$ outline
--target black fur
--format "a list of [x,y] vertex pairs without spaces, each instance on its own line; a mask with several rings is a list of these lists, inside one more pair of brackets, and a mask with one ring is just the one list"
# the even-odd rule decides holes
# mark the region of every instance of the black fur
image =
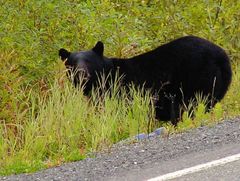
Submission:
[[[107,74],[110,72],[114,74],[118,69],[120,75],[124,75],[123,85],[127,85],[131,83],[138,86],[144,86],[145,89],[150,89],[159,95],[155,105],[156,111],[156,118],[163,120],[170,120],[176,125],[182,113],[180,108],[183,104],[188,105],[189,101],[194,98],[196,93],[201,93],[205,96],[208,96],[208,108],[210,108],[223,98],[231,82],[232,73],[229,59],[224,50],[218,46],[204,39],[193,36],[186,36],[172,41],[146,53],[128,59],[108,58],[103,56],[104,46],[102,42],[98,42],[92,50],[71,53],[64,49],[59,50],[59,54],[62,60],[68,59],[65,63],[67,67],[70,67],[75,70],[83,70],[88,79],[85,91],[86,95],[97,81],[97,74],[103,72]],[[74,80],[75,87],[79,82],[78,75],[75,75]]]

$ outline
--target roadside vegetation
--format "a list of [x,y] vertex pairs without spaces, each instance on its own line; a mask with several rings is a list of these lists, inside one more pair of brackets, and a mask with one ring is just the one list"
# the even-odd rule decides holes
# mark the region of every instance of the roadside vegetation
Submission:
[[[179,132],[204,125],[212,125],[222,120],[240,115],[240,32],[240,0],[226,1],[222,0],[180,1],[157,0],[141,1],[136,0],[114,1],[105,0],[101,1],[90,0],[82,1],[73,0],[69,1],[53,1],[41,0],[37,1],[19,0],[7,0],[0,2],[2,9],[0,13],[0,119],[0,175],[16,174],[26,172],[31,172],[61,164],[65,162],[84,159],[88,154],[110,146],[119,141],[143,132],[147,133],[161,126],[165,126],[169,133]],[[210,112],[205,114],[204,99],[199,96],[198,107],[185,109],[195,111],[194,120],[190,119],[191,111],[186,111],[183,116],[183,121],[175,128],[171,125],[154,120],[151,95],[143,96],[142,90],[130,89],[131,100],[125,90],[121,90],[122,94],[119,99],[117,92],[121,89],[118,80],[110,90],[114,92],[110,97],[109,90],[100,96],[97,89],[92,92],[93,96],[89,99],[83,96],[82,91],[72,87],[65,75],[65,68],[58,56],[58,49],[64,47],[70,50],[82,50],[91,48],[99,39],[105,43],[105,51],[107,56],[130,57],[150,50],[162,44],[179,37],[190,34],[202,37],[214,42],[224,48],[230,57],[234,74],[231,86],[225,98]]]

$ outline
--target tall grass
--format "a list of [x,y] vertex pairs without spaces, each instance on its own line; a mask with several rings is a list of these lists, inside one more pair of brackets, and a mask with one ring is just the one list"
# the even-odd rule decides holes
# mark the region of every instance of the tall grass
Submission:
[[92,98],[85,98],[81,89],[75,89],[72,85],[68,84],[61,85],[56,81],[48,91],[48,96],[41,96],[34,93],[29,93],[30,105],[27,112],[28,115],[25,124],[15,124],[19,131],[16,136],[15,132],[10,133],[6,128],[10,124],[1,123],[0,132],[2,136],[0,142],[0,154],[1,158],[0,163],[0,174],[4,174],[33,171],[37,169],[59,164],[63,162],[83,159],[87,153],[99,150],[106,148],[119,141],[142,132],[148,132],[149,121],[153,121],[150,96],[143,96],[143,91],[130,88],[130,94],[126,94],[125,89],[121,90],[121,95],[115,94],[110,94],[110,91],[105,91],[104,95],[100,94],[96,90],[92,92]]
[[[181,122],[175,127],[168,123],[156,121],[154,118],[154,112],[152,99],[150,93],[138,88],[131,86],[126,90],[120,86],[121,82],[116,78],[111,87],[107,89],[104,85],[96,87],[92,92],[92,97],[87,97],[83,95],[83,91],[81,87],[75,88],[68,82],[63,83],[57,78],[50,86],[45,95],[30,91],[25,100],[25,110],[24,117],[18,116],[15,123],[2,122],[0,126],[0,166],[0,175],[5,175],[13,173],[32,172],[40,169],[58,165],[64,162],[80,160],[85,158],[89,153],[108,148],[113,144],[119,141],[133,136],[142,132],[147,133],[162,125],[166,127],[168,133],[179,132],[189,129],[205,125],[212,125],[224,118],[231,116],[238,115],[240,112],[233,112],[229,113],[230,109],[224,108],[227,103],[219,103],[214,107],[212,111],[205,113],[205,107],[206,101],[204,97],[196,96],[197,103],[189,105],[183,115]],[[231,105],[235,110],[239,106],[238,102],[234,101]],[[239,81],[238,77],[234,73],[233,85]],[[232,86],[231,88],[228,94],[231,94]],[[22,115],[20,112],[16,115]]]

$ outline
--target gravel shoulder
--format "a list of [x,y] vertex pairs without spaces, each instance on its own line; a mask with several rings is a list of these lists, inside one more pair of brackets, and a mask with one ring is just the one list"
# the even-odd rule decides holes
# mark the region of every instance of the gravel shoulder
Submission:
[[166,138],[160,137],[155,137],[134,143],[129,144],[127,143],[121,142],[115,145],[111,149],[104,153],[98,153],[95,158],[88,158],[79,162],[68,163],[58,167],[52,168],[31,174],[26,174],[14,175],[6,177],[0,177],[0,180],[30,180],[103,180],[108,180],[108,178],[115,177],[121,173],[129,172],[129,170],[143,169],[147,168],[151,165],[158,164],[165,161],[172,160],[194,153],[209,150],[210,152],[213,148],[240,143],[240,118],[234,118],[236,119],[224,121],[212,127],[202,127],[179,134],[172,135]]

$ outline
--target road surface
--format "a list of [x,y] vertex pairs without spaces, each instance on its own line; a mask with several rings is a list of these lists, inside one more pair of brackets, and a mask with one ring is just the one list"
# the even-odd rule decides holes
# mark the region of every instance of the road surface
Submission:
[[[184,133],[173,135],[167,138],[160,137],[156,137],[135,143],[127,143],[125,142],[116,144],[113,148],[102,153],[98,153],[95,157],[72,163],[65,164],[61,166],[45,170],[32,174],[26,174],[14,175],[6,177],[0,177],[0,180],[25,180],[69,180],[110,180],[146,180],[165,177],[170,174],[175,175],[173,181],[179,181],[192,180],[196,181],[205,180],[229,180],[234,181],[240,180],[240,161],[237,159],[233,161],[211,167],[196,171],[196,168],[205,164],[218,163],[220,159],[228,158],[234,155],[240,154],[240,118],[235,119],[222,122],[212,127],[202,127],[188,131]],[[195,170],[194,172],[186,174],[186,170]],[[179,177],[179,172],[181,173]]]

